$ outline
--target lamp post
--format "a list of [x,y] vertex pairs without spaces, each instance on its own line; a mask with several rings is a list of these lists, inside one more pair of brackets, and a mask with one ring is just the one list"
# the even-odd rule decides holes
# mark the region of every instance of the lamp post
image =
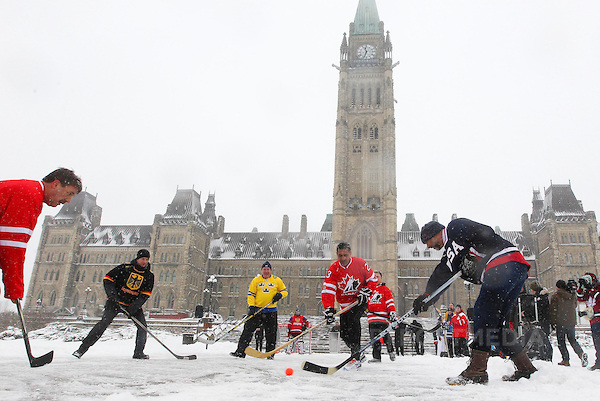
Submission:
[[84,305],[82,311],[82,315],[83,317],[87,317],[87,306],[89,294],[91,292],[91,288],[89,287],[88,286],[85,290],[85,294],[86,294]]
[[[208,288],[209,296],[208,307],[208,311],[209,315],[211,312],[212,296],[213,290],[214,292],[214,287],[217,281],[216,277],[214,275],[210,275],[207,280],[208,285],[209,289]],[[205,288],[205,292],[207,291]]]

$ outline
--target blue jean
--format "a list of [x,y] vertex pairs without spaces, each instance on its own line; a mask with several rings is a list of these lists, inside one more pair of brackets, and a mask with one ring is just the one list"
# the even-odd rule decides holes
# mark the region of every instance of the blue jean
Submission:
[[496,347],[505,355],[510,357],[521,352],[523,348],[518,341],[514,332],[504,326],[505,319],[518,297],[527,277],[527,266],[514,261],[509,262],[490,268],[485,274],[480,292],[474,306],[474,339],[472,345],[473,349],[486,352],[490,352],[492,345]]
[[576,339],[575,332],[575,325],[564,326],[558,325],[556,327],[556,333],[558,345],[563,361],[569,362],[570,358],[566,343],[567,338],[576,354],[581,357],[583,351]]

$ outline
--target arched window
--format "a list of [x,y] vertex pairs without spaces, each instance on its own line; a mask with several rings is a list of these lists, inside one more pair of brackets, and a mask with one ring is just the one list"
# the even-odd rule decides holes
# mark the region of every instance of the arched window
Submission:
[[171,276],[171,282],[174,283],[176,279],[176,272],[174,269]]
[[52,306],[54,306],[56,301],[56,292],[54,291],[51,293],[49,305]]
[[79,301],[79,296],[78,292],[76,292],[73,297],[72,304],[71,306],[76,307],[78,305]]
[[378,128],[376,124],[372,124],[369,131],[369,138],[370,140],[374,140],[378,139]]
[[371,232],[367,227],[362,227],[359,231],[357,235],[357,250],[356,255],[361,255],[360,257],[364,259],[368,259],[372,258],[372,237]]
[[354,126],[353,131],[353,139],[356,140],[361,140],[362,138],[362,130],[361,128],[358,124]]
[[161,298],[160,293],[156,293],[152,295],[154,296],[153,308],[159,308],[160,306]]
[[174,292],[171,291],[169,294],[167,302],[167,307],[168,309],[172,309],[174,308],[175,296]]

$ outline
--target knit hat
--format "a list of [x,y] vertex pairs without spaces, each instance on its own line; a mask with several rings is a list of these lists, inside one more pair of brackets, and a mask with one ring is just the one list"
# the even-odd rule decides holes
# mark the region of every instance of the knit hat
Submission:
[[272,268],[271,264],[267,261],[266,261],[262,264],[261,268],[268,267],[272,270]]
[[426,223],[421,230],[421,239],[424,244],[426,244],[428,240],[432,238],[445,228],[445,226],[440,223],[436,221],[431,221],[427,223]]
[[150,252],[146,249],[142,249],[137,252],[136,260],[137,259],[142,258],[147,257],[145,258],[150,258]]

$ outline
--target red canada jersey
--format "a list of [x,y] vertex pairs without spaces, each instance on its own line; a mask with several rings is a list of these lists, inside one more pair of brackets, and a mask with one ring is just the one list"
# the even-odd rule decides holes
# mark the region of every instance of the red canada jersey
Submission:
[[335,261],[328,270],[325,277],[322,289],[322,301],[324,308],[334,307],[336,299],[342,308],[344,308],[354,302],[360,289],[364,287],[368,287],[374,291],[378,285],[378,280],[373,271],[366,261],[360,258],[355,257],[351,257],[350,261],[346,267],[340,265],[339,261]]
[[369,300],[368,306],[367,317],[369,323],[389,323],[388,314],[392,311],[396,311],[394,300],[391,290],[383,283],[380,283],[373,292]]
[[456,314],[451,318],[450,323],[453,329],[453,336],[456,337],[467,338],[468,319],[464,312],[460,311],[462,312]]
[[0,268],[2,269],[5,292],[4,297],[10,299],[23,299],[24,290],[23,269],[26,247],[35,227],[43,206],[44,190],[41,182],[29,180],[11,180],[7,181],[0,181]]
[[308,321],[304,316],[300,315],[294,315],[289,319],[288,326],[288,330],[292,333],[299,333],[305,330],[309,327],[309,323]]

